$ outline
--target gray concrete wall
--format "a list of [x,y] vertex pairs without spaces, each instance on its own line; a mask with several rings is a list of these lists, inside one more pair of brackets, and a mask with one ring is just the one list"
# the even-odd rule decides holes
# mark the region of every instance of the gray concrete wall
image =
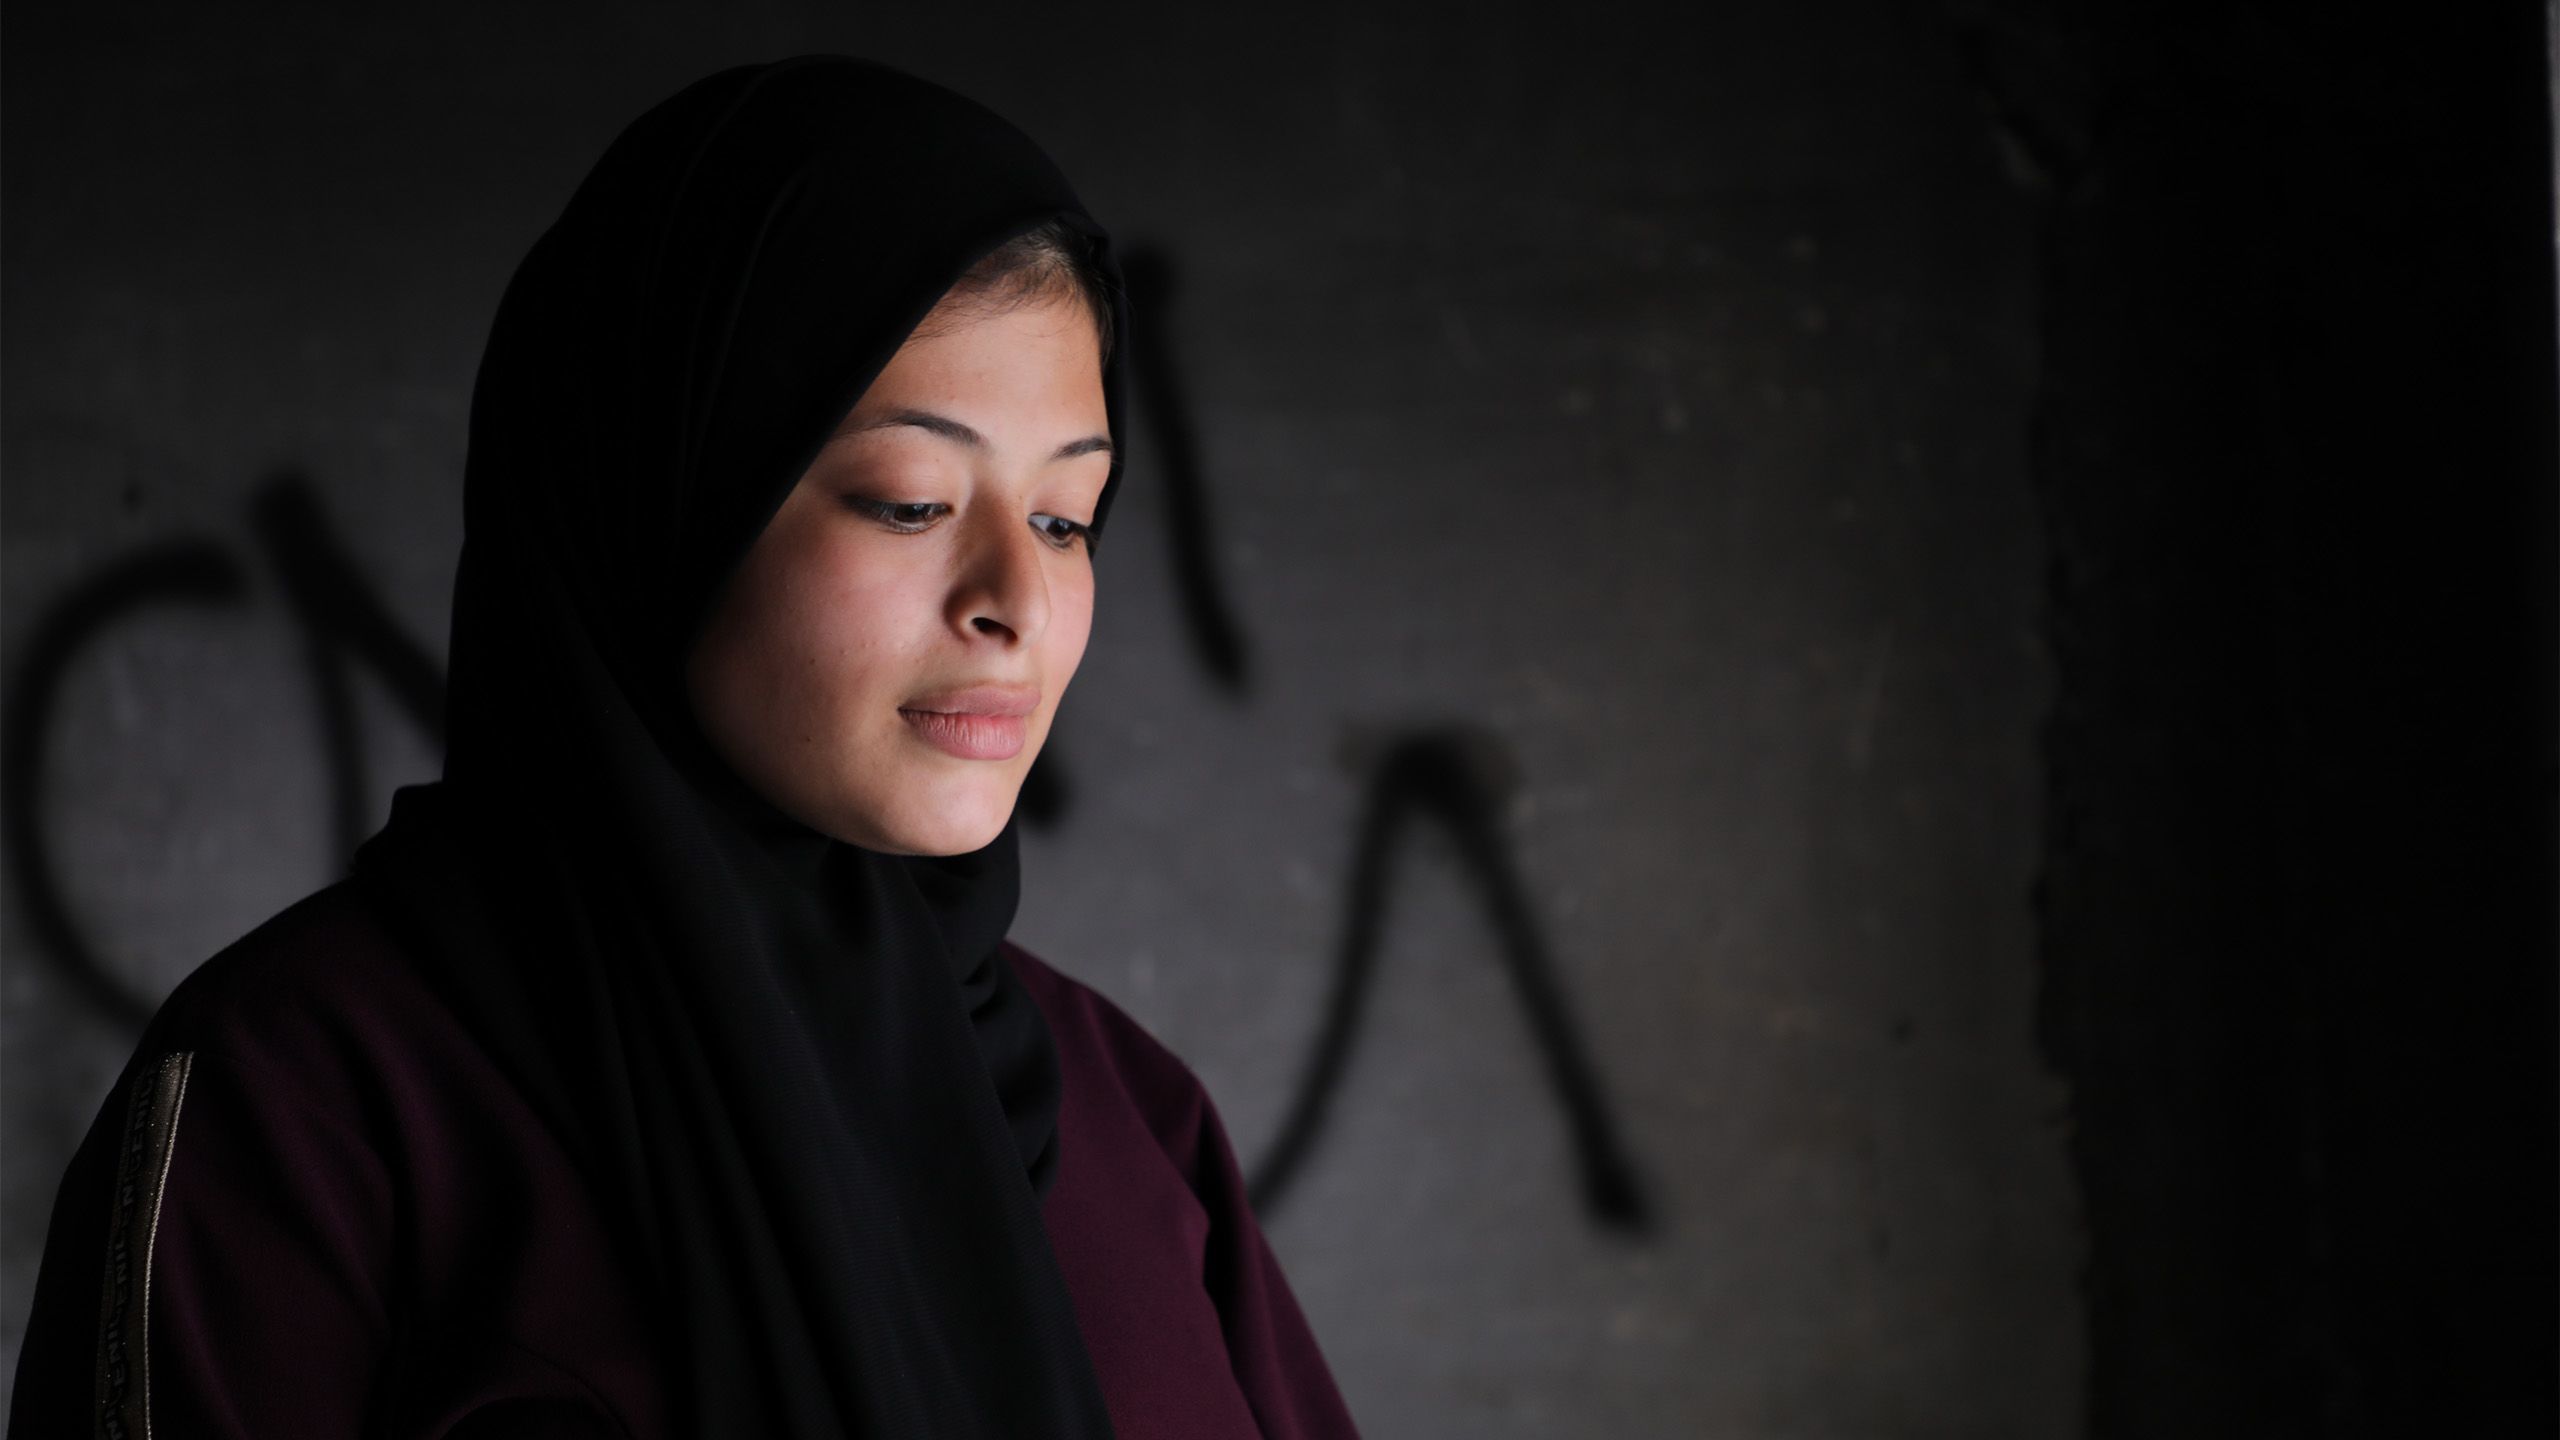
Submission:
[[[1204,1075],[1250,1168],[1269,1156],[1318,1036],[1341,945],[1362,806],[1395,739],[1455,727],[1502,792],[1492,825],[1558,1002],[1527,1003],[1506,960],[1525,935],[1487,912],[1457,843],[1426,823],[1399,840],[1357,1042],[1268,1229],[1359,1418],[1372,1436],[2065,1436],[2081,1427],[2080,1228],[2062,1140],[2065,1094],[2033,1050],[2040,552],[2023,463],[2035,355],[2033,206],[1970,83],[1948,14],[1885,0],[1721,8],[1661,4],[1455,21],[1367,6],[987,14],[972,7],[505,7],[391,24],[325,5],[11,19],[7,60],[0,661],[24,736],[31,666],[100,579],[126,578],[45,687],[38,782],[7,796],[59,871],[73,924],[119,992],[147,1005],[213,949],[337,873],[347,835],[437,761],[396,690],[355,666],[362,778],[333,777],[292,566],[325,539],[430,655],[442,654],[470,376],[503,279],[615,129],[653,99],[717,65],[821,48],[879,55],[981,96],[1043,139],[1118,234],[1161,255],[1156,375],[1107,557],[1096,640],[1043,771],[1055,812],[1028,836],[1020,940],[1124,1003]],[[14,872],[2,911],[0,1364],[13,1359],[54,1183],[133,1038],[131,1020],[87,993]],[[1592,1211],[1536,1014],[1573,1036],[1651,1224],[1614,1226]],[[173,544],[233,596],[174,599],[119,566]],[[1176,561],[1190,553],[1214,581],[1237,648],[1204,647]],[[1187,475],[1204,523],[1193,533],[1170,502]],[[272,508],[279,493],[312,502],[317,529]]]

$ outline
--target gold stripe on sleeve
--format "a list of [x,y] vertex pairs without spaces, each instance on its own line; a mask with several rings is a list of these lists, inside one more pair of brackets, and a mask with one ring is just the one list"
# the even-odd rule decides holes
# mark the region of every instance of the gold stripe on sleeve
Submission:
[[191,1052],[174,1052],[136,1076],[131,1085],[114,1186],[100,1314],[96,1381],[97,1435],[102,1440],[149,1440],[151,1433],[147,1334],[152,1254],[173,1148],[174,1137],[192,1060]]

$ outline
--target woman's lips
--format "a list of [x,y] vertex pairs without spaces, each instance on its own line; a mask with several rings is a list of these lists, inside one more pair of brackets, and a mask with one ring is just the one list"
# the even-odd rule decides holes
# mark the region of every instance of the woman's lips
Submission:
[[1027,722],[1025,716],[967,713],[956,713],[903,709],[899,713],[919,736],[942,751],[962,758],[992,760],[1009,759],[1019,753],[1025,745]]

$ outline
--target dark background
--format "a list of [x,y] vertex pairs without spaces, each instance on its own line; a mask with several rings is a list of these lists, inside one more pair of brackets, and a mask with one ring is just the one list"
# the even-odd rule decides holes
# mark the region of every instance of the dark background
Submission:
[[1025,943],[1120,1001],[1201,1071],[1262,1191],[1270,1234],[1366,1431],[1382,1436],[2546,1436],[2560,1429],[2560,908],[2550,41],[2540,7],[1820,0],[1782,6],[1366,7],[459,6],[397,18],[332,6],[12,8],[0,25],[0,809],[9,866],[0,930],[0,1323],[10,1369],[54,1184],[152,1003],[197,960],[336,872],[398,784],[430,775],[469,378],[506,274],[622,122],[708,69],[820,48],[888,58],[989,101],[1048,144],[1139,265],[1141,401],[1094,645],[1027,800]]

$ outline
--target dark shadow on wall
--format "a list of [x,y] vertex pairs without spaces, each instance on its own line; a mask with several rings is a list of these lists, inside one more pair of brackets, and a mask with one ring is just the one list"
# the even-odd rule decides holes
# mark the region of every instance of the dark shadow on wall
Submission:
[[2047,624],[2058,694],[2045,730],[2045,859],[2038,887],[2041,1043],[2074,1088],[2071,1152],[2086,1204],[2093,1437],[2560,1435],[2560,675],[2560,528],[2548,82],[2542,6],[2492,2],[2436,17],[2302,3],[2124,4],[1997,5],[1972,54],[1995,133],[2041,206],[2042,372],[2029,457],[2050,548]]

